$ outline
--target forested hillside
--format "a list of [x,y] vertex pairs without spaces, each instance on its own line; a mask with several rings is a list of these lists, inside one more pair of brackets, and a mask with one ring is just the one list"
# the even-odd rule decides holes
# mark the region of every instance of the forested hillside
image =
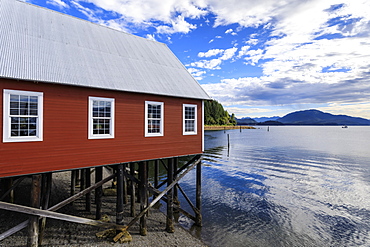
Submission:
[[205,124],[208,125],[236,125],[236,120],[234,114],[230,116],[229,114],[223,107],[220,103],[214,100],[212,101],[205,101],[204,106]]

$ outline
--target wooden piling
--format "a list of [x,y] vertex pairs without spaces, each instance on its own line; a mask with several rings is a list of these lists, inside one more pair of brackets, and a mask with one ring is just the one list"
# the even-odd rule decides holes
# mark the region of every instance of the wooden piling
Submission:
[[[148,163],[146,162],[140,162],[139,165],[139,177],[140,183],[139,183],[140,203],[140,211],[143,211],[148,205]],[[147,214],[143,214],[140,218],[140,233],[143,237],[147,235]]]
[[[131,180],[130,185],[130,207],[131,217],[135,217],[135,208],[136,204],[135,195],[135,184],[133,180]],[[134,177],[135,175],[135,163],[130,163],[130,175]]]
[[[34,216],[30,216],[29,223],[28,232],[27,247],[37,247],[38,245],[39,233],[39,225],[38,218],[40,217]],[[34,208],[38,208],[40,207],[41,187],[41,181],[42,176],[39,174],[35,175],[32,175],[32,179],[31,196],[30,206]]]
[[[90,168],[86,168],[84,169],[85,179],[85,188],[89,188],[91,185],[91,177]],[[85,208],[87,212],[90,212],[91,210],[91,193],[87,193],[85,197],[86,205],[85,203]]]
[[[174,186],[173,191],[173,202],[177,207],[174,207],[174,213],[178,214],[179,212],[178,208],[179,208],[180,204],[178,197],[178,191],[177,186]],[[173,171],[173,179],[175,179],[177,178],[178,162],[178,157],[174,158]]]
[[[123,178],[123,203],[126,204],[128,203],[128,196],[127,185],[128,187],[127,182],[127,178],[125,175]],[[127,170],[127,164],[123,164],[123,171],[126,172]]]
[[[171,188],[167,193],[167,211],[166,230],[167,232],[172,233],[174,232],[173,213],[173,189]],[[167,180],[167,186],[168,186],[173,182],[174,168],[174,160],[175,159],[172,158],[168,159],[168,163]]]
[[[98,220],[101,219],[102,213],[101,215],[102,205],[102,200],[103,190],[101,185],[100,187],[96,188],[95,191],[95,195],[96,213],[95,217],[97,221]],[[103,168],[101,167],[96,167],[95,170],[95,183],[97,183],[103,179]]]
[[123,215],[124,211],[123,202],[123,183],[124,175],[123,164],[119,164],[117,167],[116,174],[117,172],[117,191],[116,210],[116,224],[122,225],[123,223]]
[[201,172],[202,164],[203,163],[199,162],[196,167],[196,207],[198,211],[196,213],[196,220],[195,224],[199,226],[202,226],[202,218],[201,211],[202,207],[201,194]]
[[[42,182],[43,186],[42,193],[42,209],[46,210],[47,208],[48,210],[50,200],[52,185],[52,174],[51,172],[42,175]],[[46,226],[46,217],[42,218],[40,226],[40,233],[38,241],[38,244],[41,246]]]
[[73,196],[75,193],[76,184],[77,178],[76,179],[77,174],[77,170],[72,170],[71,173],[71,185],[70,192],[70,196]]

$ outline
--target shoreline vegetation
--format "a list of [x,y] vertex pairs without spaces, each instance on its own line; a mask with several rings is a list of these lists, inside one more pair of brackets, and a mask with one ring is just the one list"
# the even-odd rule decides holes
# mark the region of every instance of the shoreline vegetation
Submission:
[[232,125],[204,125],[204,130],[223,130],[240,129],[257,129],[254,127],[250,126],[246,126],[238,125],[240,126],[234,125],[236,126]]

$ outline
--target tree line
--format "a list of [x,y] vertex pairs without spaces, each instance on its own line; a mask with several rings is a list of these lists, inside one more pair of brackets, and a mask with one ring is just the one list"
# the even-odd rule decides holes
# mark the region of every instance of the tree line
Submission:
[[234,113],[233,112],[230,116],[229,114],[218,101],[214,100],[210,101],[205,101],[204,104],[204,109],[205,125],[236,125],[237,123]]

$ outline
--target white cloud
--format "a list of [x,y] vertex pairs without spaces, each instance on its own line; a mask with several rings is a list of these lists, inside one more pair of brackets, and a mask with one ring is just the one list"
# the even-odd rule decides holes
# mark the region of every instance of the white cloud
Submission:
[[153,34],[148,34],[147,33],[146,38],[153,41],[157,41],[156,40]]
[[190,72],[192,76],[197,80],[202,80],[203,78],[203,76],[206,72],[205,71],[194,68],[188,68],[189,74]]
[[238,34],[232,30],[234,29],[229,29],[225,31],[225,34],[230,34],[234,36]]
[[187,33],[196,28],[196,26],[191,24],[186,21],[185,22],[184,16],[178,16],[178,17],[172,20],[171,19],[170,25],[165,25],[159,26],[156,28],[158,33],[172,34],[175,33]]
[[229,29],[225,31],[226,34],[234,32],[233,31],[233,29]]
[[214,56],[220,55],[220,57],[214,59],[208,60],[203,60],[195,62],[193,62],[187,65],[188,66],[201,68],[213,70],[217,70],[221,69],[220,64],[221,66],[222,61],[229,60],[233,58],[238,48],[235,47],[224,50],[222,49],[212,49],[206,52],[202,52],[198,53],[198,57],[206,57],[206,58]]
[[[126,30],[136,27],[156,28],[157,32],[170,35],[176,33],[188,34],[200,26],[202,20],[206,21],[209,13],[214,21],[214,28],[225,25],[226,34],[236,34],[233,48],[225,49],[214,49],[215,40],[221,36],[210,37],[208,51],[197,53],[202,60],[193,62],[187,65],[201,69],[220,70],[223,64],[242,58],[246,64],[258,67],[262,70],[262,76],[251,78],[229,78],[215,84],[204,85],[212,96],[234,105],[243,103],[272,105],[276,104],[332,102],[341,105],[360,101],[370,96],[370,65],[370,8],[368,0],[333,0],[329,1],[315,0],[302,1],[298,0],[263,0],[259,1],[251,0],[144,0],[72,0],[89,19],[117,29]],[[90,11],[77,3],[90,2],[106,10],[118,13],[116,20],[100,20]],[[242,37],[241,32],[246,26],[257,32]],[[196,71],[190,72],[199,78],[206,78],[203,70]],[[225,42],[231,36],[222,34]],[[63,0],[48,0],[61,4]],[[192,21],[197,20],[197,26]],[[244,46],[237,45],[242,42]]]
[[56,6],[62,9],[63,8],[69,8],[69,5],[64,2],[65,1],[59,0],[47,0],[46,3],[52,5]]
[[218,59],[213,59],[211,60],[203,60],[195,62],[193,62],[186,66],[188,66],[201,68],[213,70],[217,70],[221,69],[220,65],[221,65],[222,60]]
[[238,49],[239,48],[234,47],[232,48],[231,48],[224,50],[223,55],[219,58],[222,60],[228,60],[233,58],[235,54]]
[[[105,10],[115,12],[122,16],[125,22],[131,23],[135,26],[151,26],[156,27],[159,33],[164,33],[168,34],[177,33],[187,33],[196,27],[187,21],[186,18],[193,19],[197,19],[207,14],[209,10],[204,10],[207,6],[201,1],[192,1],[184,0],[180,1],[174,0],[112,0],[108,1],[104,0],[80,0],[80,2],[87,2],[92,3]],[[158,25],[158,21],[164,24]]]
[[219,54],[224,52],[224,50],[220,49],[212,49],[206,52],[200,52],[198,53],[198,57],[209,57],[219,55]]

